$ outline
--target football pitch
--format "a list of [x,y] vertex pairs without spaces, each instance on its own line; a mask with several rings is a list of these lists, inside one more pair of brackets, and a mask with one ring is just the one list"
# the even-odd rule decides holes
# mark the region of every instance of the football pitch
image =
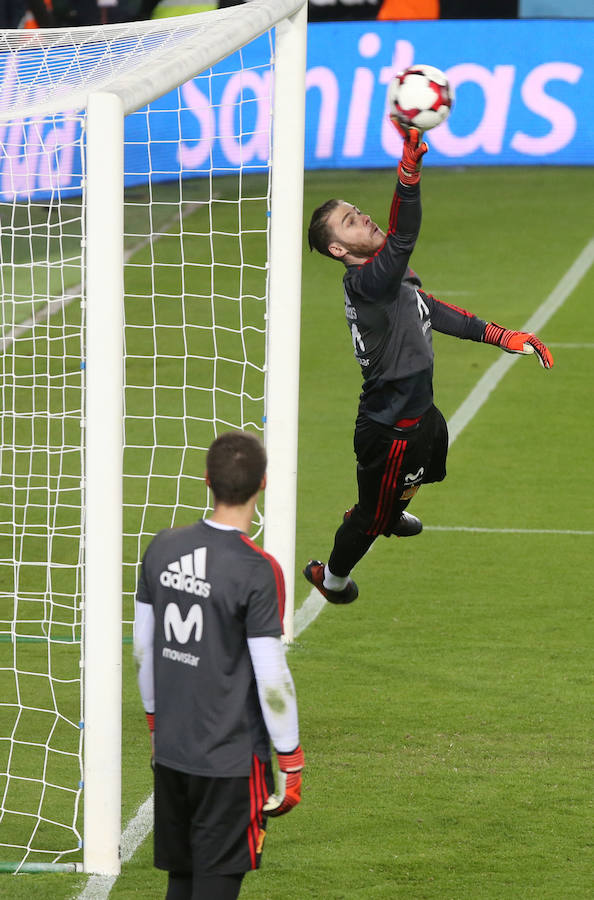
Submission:
[[[409,509],[423,519],[425,530],[417,539],[380,539],[355,570],[361,596],[351,607],[327,607],[300,632],[288,655],[298,694],[302,743],[307,757],[302,805],[288,816],[270,823],[261,871],[247,875],[241,895],[245,900],[392,900],[396,898],[561,900],[592,897],[592,584],[594,573],[594,432],[590,423],[594,336],[591,198],[594,194],[594,169],[525,169],[426,170],[423,179],[424,224],[411,262],[431,294],[516,330],[540,313],[544,324],[537,333],[552,349],[556,367],[545,373],[534,357],[520,358],[500,376],[490,367],[506,356],[494,348],[435,334],[435,401],[456,429],[445,483],[423,487]],[[327,559],[340,517],[356,498],[352,434],[361,379],[344,319],[340,264],[312,255],[305,247],[303,275],[297,570],[311,557]],[[123,827],[132,820],[151,792],[148,734],[137,688],[131,646],[124,644]],[[391,171],[307,173],[304,223],[316,205],[335,195],[351,201],[385,225],[395,178]],[[115,898],[164,897],[166,876],[152,868],[151,838],[127,829],[122,872],[108,895]],[[0,897],[68,899],[82,896],[87,880],[82,875],[0,875]],[[309,585],[297,574],[296,607],[308,601]],[[86,891],[87,900],[108,896],[104,882]],[[457,414],[478,384],[480,389],[464,420]],[[574,273],[577,259],[583,260],[582,278]]]

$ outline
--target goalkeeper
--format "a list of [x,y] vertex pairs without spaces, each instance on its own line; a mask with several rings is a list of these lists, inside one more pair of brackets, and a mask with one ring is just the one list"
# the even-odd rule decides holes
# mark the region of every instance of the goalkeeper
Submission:
[[535,335],[509,330],[494,323],[488,323],[469,312],[446,303],[426,292],[409,264],[421,225],[420,183],[422,159],[428,149],[416,130],[404,131],[393,118],[393,123],[404,137],[404,146],[386,234],[356,206],[342,200],[329,200],[313,212],[308,233],[310,249],[343,263],[346,268],[343,280],[346,317],[363,380],[354,438],[357,463],[358,503],[346,513],[336,535],[328,563],[310,559],[303,574],[330,602],[345,604],[357,599],[359,589],[349,574],[379,535],[414,536],[423,529],[420,519],[404,511],[420,486],[445,479],[448,435],[445,419],[433,402],[433,362],[432,329],[458,338],[493,344],[510,353],[535,353],[542,366],[548,370],[554,364],[550,351]]
[[[155,786],[154,865],[169,872],[166,900],[236,900],[245,872],[259,867],[268,816],[281,816],[299,803],[304,756],[300,746],[295,691],[281,639],[281,623],[284,610],[284,580],[280,565],[247,537],[259,491],[265,487],[266,454],[256,436],[239,431],[225,433],[215,440],[208,451],[206,480],[215,497],[212,517],[181,528],[167,529],[154,536],[144,555],[136,595],[134,641],[140,691],[151,734]],[[275,794],[270,757],[271,740],[277,752],[279,791]]]

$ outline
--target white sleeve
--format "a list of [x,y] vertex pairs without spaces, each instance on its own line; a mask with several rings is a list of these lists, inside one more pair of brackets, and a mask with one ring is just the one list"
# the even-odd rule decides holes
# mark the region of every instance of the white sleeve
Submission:
[[277,752],[285,753],[292,752],[299,744],[299,733],[296,694],[292,677],[286,661],[286,650],[280,638],[267,636],[248,638],[248,645],[257,684],[259,698],[264,720],[272,742]]
[[134,654],[138,668],[137,675],[140,692],[145,712],[154,714],[155,710],[154,676],[153,667],[154,615],[153,605],[136,601],[135,606],[134,637]]

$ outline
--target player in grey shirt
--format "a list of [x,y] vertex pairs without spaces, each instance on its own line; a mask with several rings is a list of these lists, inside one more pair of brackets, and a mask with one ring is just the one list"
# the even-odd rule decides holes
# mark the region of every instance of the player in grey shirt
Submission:
[[421,485],[445,478],[448,437],[445,419],[433,402],[433,362],[432,329],[464,339],[494,344],[511,353],[535,353],[544,368],[551,368],[554,360],[547,347],[534,335],[505,329],[494,323],[488,323],[468,311],[443,302],[422,289],[421,281],[408,264],[421,226],[420,182],[422,158],[428,149],[416,130],[405,131],[392,119],[405,141],[386,233],[354,205],[342,200],[331,199],[314,211],[309,228],[309,247],[344,264],[347,269],[343,279],[346,317],[363,380],[354,440],[357,463],[358,503],[346,513],[327,564],[311,559],[303,571],[306,578],[332,603],[350,603],[358,596],[358,588],[349,574],[379,535],[413,536],[423,529],[419,519],[403,511]]
[[[256,437],[242,432],[229,432],[213,442],[207,457],[207,479],[216,500],[213,517],[182,528],[167,529],[154,536],[144,555],[137,589],[135,624],[135,653],[139,663],[139,687],[154,741],[155,795],[155,865],[169,872],[168,900],[197,897],[230,900],[238,896],[244,871],[259,867],[267,815],[282,815],[299,803],[304,760],[299,738],[295,691],[281,639],[284,604],[284,580],[280,565],[247,537],[259,491],[265,484],[266,453]],[[277,752],[282,782],[280,795],[274,794],[270,755],[271,740]]]

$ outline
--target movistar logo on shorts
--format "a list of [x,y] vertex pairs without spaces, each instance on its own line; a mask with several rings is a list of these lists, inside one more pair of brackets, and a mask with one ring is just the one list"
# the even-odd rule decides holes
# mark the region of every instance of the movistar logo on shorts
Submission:
[[404,479],[405,483],[409,484],[414,484],[421,481],[423,477],[424,473],[424,467],[420,467],[416,473],[410,473],[405,475]]
[[191,553],[182,555],[179,560],[168,565],[167,570],[162,571],[160,575],[160,582],[163,587],[177,589],[204,599],[209,598],[211,587],[210,583],[206,581],[206,547],[196,549]]

